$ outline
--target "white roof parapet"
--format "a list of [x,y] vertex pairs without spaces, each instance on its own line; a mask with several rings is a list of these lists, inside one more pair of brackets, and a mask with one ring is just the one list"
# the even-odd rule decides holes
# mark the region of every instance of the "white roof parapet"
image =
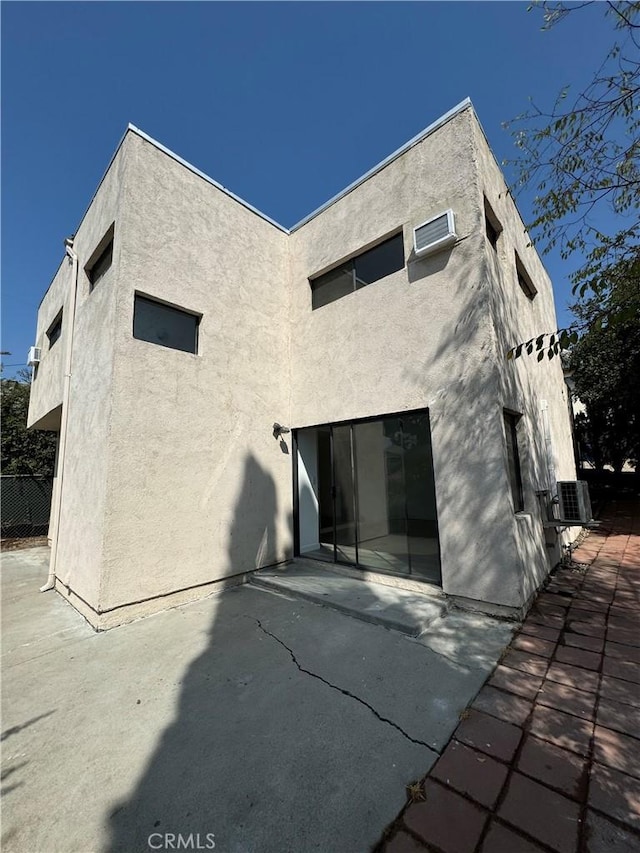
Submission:
[[[131,123],[129,123],[125,132],[121,138],[108,165],[97,186],[76,230],[78,231],[128,132],[133,132],[189,170],[221,191],[240,204],[284,233],[289,234],[298,229],[339,200],[443,125],[466,108],[473,107],[471,100],[468,96],[462,101],[364,174],[289,229],[283,226],[234,193]],[[40,305],[51,285],[51,281],[40,302]]]
[[283,232],[288,234],[289,230],[271,218],[203,172],[134,125],[129,122],[128,130],[134,132],[142,138],[179,163],[189,170],[217,188],[249,210],[270,223]]
[[294,225],[289,230],[228,189],[132,124],[128,124],[128,130],[134,132],[185,167],[211,184],[241,204],[285,233],[290,234],[315,217],[410,149],[419,143],[465,109],[473,107],[471,99],[467,97],[365,173],[357,179]]
[[419,143],[458,114],[469,107],[473,108],[471,100],[468,96],[462,101],[388,156],[318,208],[290,228],[289,233],[293,232],[308,222],[351,191],[388,165],[407,151]]

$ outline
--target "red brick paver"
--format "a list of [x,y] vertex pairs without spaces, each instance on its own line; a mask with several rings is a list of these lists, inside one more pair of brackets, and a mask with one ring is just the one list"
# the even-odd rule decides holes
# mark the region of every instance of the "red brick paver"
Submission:
[[386,831],[376,853],[594,853],[633,853],[640,850],[640,501],[613,503],[599,530],[591,532],[573,556],[573,565],[559,569],[550,579],[488,681],[465,712],[449,743],[424,782],[424,801],[410,803]]

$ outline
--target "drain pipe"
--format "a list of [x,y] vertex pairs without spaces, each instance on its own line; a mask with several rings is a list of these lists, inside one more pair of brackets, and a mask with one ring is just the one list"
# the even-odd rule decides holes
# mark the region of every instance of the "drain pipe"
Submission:
[[48,576],[45,584],[40,589],[41,593],[55,588],[56,570],[61,512],[63,484],[66,458],[66,446],[71,374],[73,345],[79,269],[77,253],[73,249],[74,236],[65,239],[64,244],[66,254],[69,258],[72,265],[72,281],[71,296],[68,311],[69,317],[65,356],[60,433],[58,451],[58,466],[55,495],[55,516]]

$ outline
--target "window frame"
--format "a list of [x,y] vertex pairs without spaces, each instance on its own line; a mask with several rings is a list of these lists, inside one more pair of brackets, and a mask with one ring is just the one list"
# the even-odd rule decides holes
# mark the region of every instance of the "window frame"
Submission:
[[[405,268],[407,261],[404,242],[404,228],[399,228],[380,239],[371,245],[341,260],[322,272],[308,278],[311,294],[312,312],[343,298],[359,290],[383,280]],[[395,268],[381,276],[370,281],[365,281],[357,277],[357,262],[376,250],[394,240],[398,240],[402,253],[402,265]],[[327,282],[332,276],[337,274],[341,271],[351,276],[352,288],[348,291],[320,304],[314,304],[314,298],[316,294],[321,292],[318,286],[320,282]]]
[[[112,267],[113,261],[114,238],[115,232],[115,223],[114,221],[97,245],[84,268],[89,284],[89,292],[91,293]],[[106,266],[94,276],[94,270],[102,261],[107,252],[110,252],[109,261],[108,265]]]
[[[486,196],[484,196],[484,216],[485,236],[496,253],[498,252],[498,242],[503,231],[502,225],[500,222]],[[491,237],[489,233],[489,228],[495,233],[495,242]]]
[[[181,306],[140,291],[135,290],[134,293],[132,317],[132,335],[133,339],[178,352],[182,352],[194,356],[199,356],[200,342],[200,325],[203,315],[202,313],[185,308]],[[185,349],[181,347],[171,346],[160,342],[136,335],[136,305],[138,300],[160,306],[186,316],[193,318],[195,322],[194,329],[194,349]]]
[[519,286],[522,291],[531,302],[535,298],[538,292],[530,276],[516,249],[514,251],[516,274],[516,278]]
[[60,338],[62,334],[62,327],[64,310],[62,306],[49,326],[46,332],[46,336],[48,341],[48,349],[50,350]]
[[518,426],[522,419],[522,414],[506,408],[502,411],[506,446],[507,473],[515,515],[524,512],[525,507],[521,457],[518,439]]

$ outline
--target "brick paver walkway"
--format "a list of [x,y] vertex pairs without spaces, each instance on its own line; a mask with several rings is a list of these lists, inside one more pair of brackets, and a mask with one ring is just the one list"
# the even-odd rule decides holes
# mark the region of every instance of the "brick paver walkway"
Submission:
[[462,718],[449,744],[422,784],[422,789],[389,829],[377,849],[386,853],[542,853],[639,853],[640,842],[640,504],[621,501],[610,507],[599,530],[591,533],[574,554],[574,566],[558,570],[538,598],[498,666]]

